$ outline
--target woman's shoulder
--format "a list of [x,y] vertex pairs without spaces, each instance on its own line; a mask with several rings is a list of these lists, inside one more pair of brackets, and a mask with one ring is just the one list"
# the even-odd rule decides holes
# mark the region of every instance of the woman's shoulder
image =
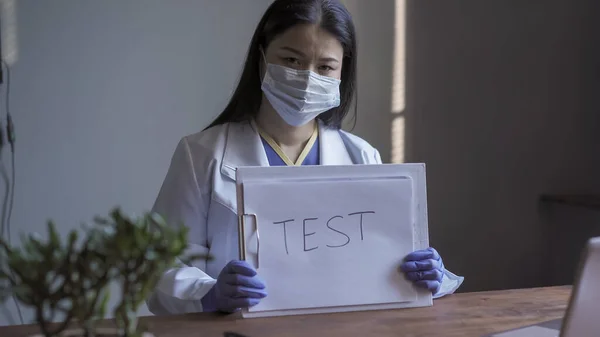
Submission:
[[365,151],[371,152],[373,151],[377,151],[371,144],[362,138],[352,133],[340,129],[339,131],[340,135],[346,144],[349,145],[356,147],[358,149]]
[[197,132],[183,136],[182,138],[186,140],[186,141],[190,143],[205,144],[212,144],[225,136],[229,123],[223,124],[218,124]]
[[213,126],[203,130],[181,137],[179,141],[178,147],[184,147],[190,156],[194,158],[204,157],[205,159],[218,157],[218,153],[222,151],[226,142],[226,137],[229,123],[226,123]]
[[339,133],[347,149],[353,158],[359,158],[358,162],[366,164],[377,164],[381,163],[381,159],[379,151],[368,142],[362,138],[356,135],[349,132],[343,130],[339,130]]

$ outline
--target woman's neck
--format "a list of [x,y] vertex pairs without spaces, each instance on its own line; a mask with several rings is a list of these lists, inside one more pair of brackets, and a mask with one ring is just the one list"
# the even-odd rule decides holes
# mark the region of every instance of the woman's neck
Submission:
[[256,122],[263,132],[267,133],[277,144],[283,148],[294,148],[303,147],[312,135],[314,131],[316,121],[313,120],[305,125],[299,127],[291,126],[285,122],[265,99],[264,99],[256,119]]

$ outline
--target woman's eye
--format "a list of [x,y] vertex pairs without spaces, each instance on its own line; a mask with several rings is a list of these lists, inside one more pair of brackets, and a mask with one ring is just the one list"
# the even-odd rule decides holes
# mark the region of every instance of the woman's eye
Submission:
[[290,57],[286,57],[288,58],[284,58],[285,61],[291,64],[295,65],[299,65],[300,63],[298,59],[296,58]]
[[326,65],[322,66],[320,66],[319,69],[321,72],[329,72],[335,70],[331,67]]

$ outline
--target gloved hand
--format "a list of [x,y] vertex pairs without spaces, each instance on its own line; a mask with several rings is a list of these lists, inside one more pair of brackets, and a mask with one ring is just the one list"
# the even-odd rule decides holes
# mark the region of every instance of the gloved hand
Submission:
[[426,248],[428,249],[416,251],[406,256],[400,268],[405,274],[406,278],[420,287],[425,288],[435,294],[439,291],[445,270],[441,256],[438,253],[434,248]]
[[267,296],[266,288],[263,282],[258,278],[257,273],[254,268],[244,261],[232,260],[222,270],[217,278],[217,282],[207,294],[202,299],[203,311],[210,311],[234,312],[240,309],[257,305],[261,299]]

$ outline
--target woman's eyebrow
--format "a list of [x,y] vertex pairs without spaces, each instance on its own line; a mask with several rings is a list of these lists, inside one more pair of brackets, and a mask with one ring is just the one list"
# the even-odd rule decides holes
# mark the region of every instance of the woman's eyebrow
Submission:
[[[281,50],[285,50],[295,54],[303,58],[304,58],[308,57],[302,52],[301,51],[291,47],[285,46],[280,48]],[[320,58],[320,61],[323,62],[332,62],[339,63],[339,61],[337,58],[328,56],[329,57],[324,57]]]
[[339,60],[337,58],[331,57],[323,57],[319,59],[321,60],[319,61],[324,62],[330,62],[339,63]]
[[307,56],[304,53],[294,48],[286,46],[280,48],[281,50],[285,50],[293,53],[305,58]]

